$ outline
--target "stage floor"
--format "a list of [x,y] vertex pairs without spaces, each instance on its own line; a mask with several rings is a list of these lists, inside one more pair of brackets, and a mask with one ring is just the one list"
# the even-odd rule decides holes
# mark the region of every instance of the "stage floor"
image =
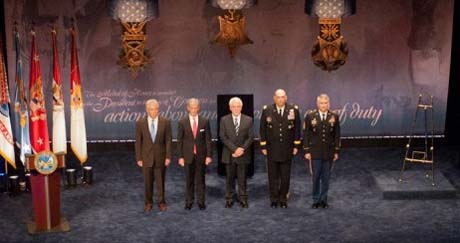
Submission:
[[311,180],[308,175],[305,161],[297,156],[292,168],[291,190],[288,209],[273,209],[269,207],[266,167],[262,156],[256,156],[255,176],[248,181],[249,195],[249,209],[242,209],[237,205],[230,209],[224,209],[225,178],[217,175],[215,164],[208,168],[207,181],[207,210],[199,211],[196,206],[190,211],[183,210],[185,185],[183,170],[175,163],[167,170],[166,185],[166,197],[169,207],[168,212],[161,212],[155,207],[153,213],[143,214],[143,181],[140,168],[136,167],[133,152],[117,151],[103,151],[89,154],[89,164],[94,166],[94,185],[87,187],[80,186],[75,189],[62,189],[62,212],[70,224],[71,232],[58,234],[28,235],[26,224],[32,217],[31,195],[25,194],[12,198],[0,193],[0,242],[208,242],[396,242],[460,242],[460,200],[457,194],[460,187],[460,174],[457,151],[440,148],[437,155],[437,170],[445,176],[457,191],[456,199],[384,200],[373,175],[377,171],[395,171],[400,170],[404,149],[396,148],[354,148],[344,150],[333,171],[329,197],[330,209],[311,209]]

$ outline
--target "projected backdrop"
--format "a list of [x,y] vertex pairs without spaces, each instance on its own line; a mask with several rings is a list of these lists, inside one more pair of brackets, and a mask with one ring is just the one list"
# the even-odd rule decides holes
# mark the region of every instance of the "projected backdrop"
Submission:
[[50,1],[22,0],[6,0],[5,4],[7,28],[8,59],[10,90],[14,91],[14,48],[12,40],[13,21],[18,21],[21,38],[25,80],[28,81],[31,23],[35,22],[40,57],[47,98],[48,117],[51,118],[51,48],[50,21],[57,19],[59,47],[67,118],[69,123],[69,75],[70,57],[68,28],[70,24],[70,19],[74,18],[78,36],[80,66],[84,96],[88,139],[134,139],[134,122],[145,115],[144,102],[150,98],[157,98],[161,103],[162,114],[175,122],[186,114],[185,105],[186,98],[193,96],[201,100],[204,115],[212,119],[213,134],[216,138],[216,95],[234,93],[254,94],[255,100],[256,134],[262,106],[271,103],[275,88],[283,88],[287,91],[289,102],[298,104],[303,114],[316,106],[316,96],[323,92],[330,94],[332,108],[340,113],[344,136],[399,135],[408,134],[419,92],[435,95],[435,128],[437,134],[443,134],[444,128],[450,63],[453,5],[453,0],[391,0],[357,1],[357,11],[355,15],[343,20],[341,32],[346,35],[349,51],[347,63],[337,71],[326,73],[312,64],[310,52],[319,30],[317,19],[304,15],[304,0],[278,0],[262,1],[244,12],[247,19],[246,31],[255,44],[240,47],[233,59],[229,57],[227,49],[222,46],[210,43],[218,32],[218,23],[216,17],[221,12],[203,0],[159,0],[160,17],[147,23],[147,46],[153,58],[153,62],[133,80],[130,72],[116,64],[119,55],[121,28],[120,23],[109,17],[106,4],[104,0]]

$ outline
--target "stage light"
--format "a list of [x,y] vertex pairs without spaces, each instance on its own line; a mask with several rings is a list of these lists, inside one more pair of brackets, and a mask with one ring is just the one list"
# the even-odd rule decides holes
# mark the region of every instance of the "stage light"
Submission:
[[76,187],[77,183],[77,179],[76,170],[74,169],[66,169],[67,186],[69,188],[71,188]]
[[348,51],[347,44],[344,38],[341,34],[341,28],[342,18],[354,14],[356,7],[356,0],[306,0],[305,9],[306,14],[319,17],[319,21],[320,29],[319,34],[311,52],[313,63],[317,66],[326,71],[331,71],[336,70],[345,64],[348,56]]
[[220,31],[215,38],[214,43],[220,43],[224,45],[228,48],[230,55],[233,58],[235,54],[236,50],[240,45],[251,44],[254,42],[245,34],[245,27],[246,19],[242,13],[242,9],[251,7],[256,2],[253,0],[213,0],[213,6],[218,7],[227,11],[218,17]]
[[10,196],[15,196],[19,195],[20,189],[18,176],[16,175],[12,175],[14,176],[9,176],[9,188]]
[[91,166],[84,166],[83,169],[83,183],[89,185],[91,185],[93,181],[93,171]]
[[30,178],[31,174],[28,172],[29,173],[25,173],[26,191],[30,192],[31,190],[31,185]]
[[152,60],[150,53],[145,47],[147,39],[146,26],[147,22],[158,16],[158,0],[111,0],[108,5],[110,14],[115,20],[119,21],[122,27],[122,47],[119,56],[118,64],[127,69],[132,73],[133,78],[137,77],[139,71],[143,70]]

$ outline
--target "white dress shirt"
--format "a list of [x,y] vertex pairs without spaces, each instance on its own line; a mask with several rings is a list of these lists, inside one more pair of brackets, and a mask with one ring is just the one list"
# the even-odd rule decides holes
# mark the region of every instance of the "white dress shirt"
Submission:
[[284,112],[285,106],[281,107],[276,106],[276,108],[277,112],[276,110],[277,114],[281,108],[281,113],[278,115],[283,116]]
[[198,127],[198,122],[199,118],[198,120],[198,115],[194,116],[189,115],[190,125],[193,131],[193,126],[194,120],[195,118],[197,129]]
[[237,121],[239,126],[240,124],[241,118],[241,114],[237,116],[234,116],[232,113],[232,119],[234,126],[235,124],[235,118]]
[[320,112],[320,117],[322,121],[326,120],[327,116],[328,112],[327,114],[327,111],[323,113],[323,112],[320,111],[319,114]]

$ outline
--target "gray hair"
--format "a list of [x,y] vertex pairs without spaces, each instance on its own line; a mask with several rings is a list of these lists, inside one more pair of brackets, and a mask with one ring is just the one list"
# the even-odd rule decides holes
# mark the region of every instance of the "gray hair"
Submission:
[[187,107],[189,107],[191,105],[195,104],[199,106],[200,106],[200,101],[196,98],[189,98],[187,101]]
[[282,96],[287,96],[286,91],[283,89],[277,89],[274,94],[276,97],[278,93],[278,96],[281,92]]
[[155,99],[151,99],[147,100],[145,104],[147,108],[148,107],[151,105],[156,105],[154,106],[158,107],[160,106],[158,101]]
[[234,97],[230,99],[229,101],[229,105],[230,107],[233,103],[237,103],[241,105],[242,107],[243,103],[242,100],[238,97]]
[[326,99],[328,102],[330,100],[329,96],[327,94],[323,93],[324,94],[320,94],[317,98],[317,102],[319,102],[319,100],[324,99]]

